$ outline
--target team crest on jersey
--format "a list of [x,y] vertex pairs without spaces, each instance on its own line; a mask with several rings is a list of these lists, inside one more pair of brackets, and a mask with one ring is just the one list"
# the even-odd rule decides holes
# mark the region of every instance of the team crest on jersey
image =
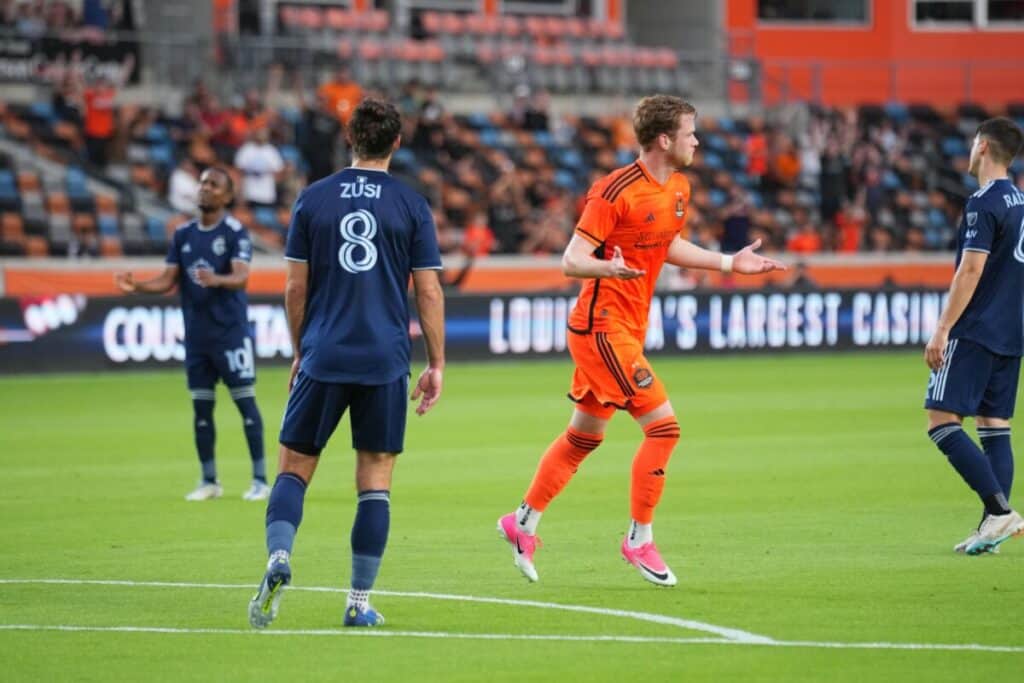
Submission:
[[191,253],[192,249],[190,244],[186,243],[183,247],[182,249],[182,253]]
[[978,215],[977,216],[977,212],[968,212],[966,215],[966,222],[968,227],[974,226],[976,224]]
[[198,271],[202,269],[209,270],[214,270],[213,266],[204,259],[200,258],[191,264],[187,270],[188,275],[192,282],[198,285],[200,285],[198,278]]
[[677,192],[676,195],[677,198],[675,210],[675,214],[678,218],[682,218],[685,213],[685,208],[682,193]]
[[634,381],[639,388],[643,389],[648,387],[652,384],[654,379],[652,374],[648,368],[640,367],[634,371]]
[[213,240],[211,247],[215,255],[219,256],[223,255],[226,251],[226,245],[225,241],[223,237],[218,237]]

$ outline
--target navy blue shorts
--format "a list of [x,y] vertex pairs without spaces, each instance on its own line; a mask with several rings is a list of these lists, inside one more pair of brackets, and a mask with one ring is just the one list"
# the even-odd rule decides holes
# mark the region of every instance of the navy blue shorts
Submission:
[[409,378],[404,376],[386,385],[367,385],[324,383],[313,379],[300,370],[297,375],[288,400],[279,439],[284,446],[307,455],[320,455],[345,412],[349,409],[353,449],[376,452],[399,453],[403,451],[408,399],[407,395]]
[[978,343],[965,339],[951,339],[947,345],[945,362],[939,371],[930,373],[924,408],[944,411],[963,416],[977,416],[1008,419],[1013,416],[1017,391],[1021,358],[1013,356],[1004,356],[993,353]]
[[253,343],[251,337],[241,336],[236,339],[224,344],[213,345],[199,349],[186,349],[185,364],[189,390],[213,389],[219,378],[229,387],[249,386],[255,382],[255,369]]

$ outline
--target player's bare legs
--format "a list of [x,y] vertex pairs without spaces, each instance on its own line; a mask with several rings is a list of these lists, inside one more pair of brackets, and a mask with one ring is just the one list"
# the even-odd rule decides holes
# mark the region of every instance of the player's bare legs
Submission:
[[345,626],[367,627],[378,626],[384,624],[384,617],[369,604],[369,595],[377,576],[388,537],[390,518],[389,492],[396,458],[394,453],[357,450],[355,479],[358,496],[358,507],[351,534],[352,562],[351,588],[348,596],[343,622]]
[[532,559],[539,544],[536,530],[543,512],[547,506],[566,486],[586,457],[601,444],[609,419],[575,408],[568,428],[553,441],[541,459],[532,482],[517,510],[500,518],[497,525],[498,532],[512,545],[514,564],[529,581],[536,582],[539,578]]
[[280,601],[284,590],[291,580],[290,556],[296,533],[301,521],[305,491],[312,479],[319,461],[319,456],[299,452],[282,444],[280,449],[278,474],[268,501],[266,537],[269,556],[266,571],[256,594],[249,603],[249,623],[256,628],[264,628],[276,618]]
[[653,515],[664,488],[667,465],[680,436],[679,426],[670,402],[666,401],[654,409],[634,417],[638,425],[643,429],[645,436],[635,456],[632,468],[631,491],[631,520],[628,532],[622,543],[621,550],[624,559],[636,567],[644,579],[661,586],[672,586],[676,584],[676,577],[661,557],[653,538]]

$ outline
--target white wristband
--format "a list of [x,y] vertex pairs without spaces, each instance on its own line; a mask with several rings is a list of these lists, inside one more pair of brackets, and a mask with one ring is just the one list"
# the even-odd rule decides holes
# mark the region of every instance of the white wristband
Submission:
[[720,267],[721,272],[726,274],[732,272],[733,264],[733,255],[722,254],[722,258],[721,262]]

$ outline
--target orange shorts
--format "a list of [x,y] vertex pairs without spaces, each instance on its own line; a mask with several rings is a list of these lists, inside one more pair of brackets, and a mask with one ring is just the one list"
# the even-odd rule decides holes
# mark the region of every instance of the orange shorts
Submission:
[[569,395],[581,411],[598,418],[609,419],[617,409],[627,410],[635,417],[644,415],[667,401],[668,396],[664,386],[655,374],[643,353],[643,343],[631,335],[617,332],[595,332],[587,335],[567,334],[568,348],[576,366]]

